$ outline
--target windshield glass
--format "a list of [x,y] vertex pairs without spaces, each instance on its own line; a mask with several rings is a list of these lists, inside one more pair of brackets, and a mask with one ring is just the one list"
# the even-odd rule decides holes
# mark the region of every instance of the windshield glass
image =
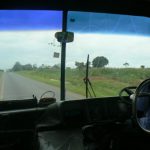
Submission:
[[[150,24],[150,19],[145,17],[103,13],[79,12],[68,11],[67,30],[73,32],[74,32],[74,41],[70,43],[67,43],[66,56],[66,82],[65,80],[66,92],[65,90],[67,100],[85,98],[86,92],[85,78],[86,80],[87,57],[89,54],[89,73],[88,80],[89,90],[88,97],[114,96],[118,96],[119,91],[126,86],[136,86],[144,79],[149,78],[150,68],[149,50],[150,46],[150,32],[149,28]],[[47,91],[54,91],[56,99],[60,100],[60,90],[61,44],[55,39],[55,33],[62,30],[62,11],[13,10],[1,10],[0,13],[0,70],[0,99],[5,100],[18,100],[31,98],[34,94],[39,100],[41,95]]]
[[[39,99],[42,94],[47,91],[54,91],[57,99],[59,99],[60,95],[60,89],[58,88],[60,83],[59,77],[60,75],[60,56],[59,58],[60,50],[60,44],[55,40],[54,36],[56,32],[62,30],[62,11],[40,11],[18,10],[1,10],[0,13],[0,70],[1,68],[0,77],[0,99],[9,100],[15,100],[31,98],[33,94]],[[57,56],[53,55],[56,54]]]
[[72,11],[68,13],[68,31],[74,32],[74,42],[67,44],[66,80],[66,84],[67,90],[70,90],[83,96],[85,96],[85,87],[86,67],[87,57],[89,53],[89,89],[90,91],[89,96],[93,97],[108,96],[118,96],[119,91],[123,88],[129,86],[137,86],[143,79],[149,78],[150,74],[150,61],[149,56],[150,42],[150,32],[149,28],[150,24],[150,19],[145,17],[134,16],[114,14],[102,13],[78,12],[72,12]]

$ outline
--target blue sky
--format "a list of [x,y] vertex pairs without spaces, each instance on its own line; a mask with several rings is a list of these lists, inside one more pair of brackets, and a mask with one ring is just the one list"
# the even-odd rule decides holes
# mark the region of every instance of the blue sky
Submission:
[[[106,56],[109,60],[109,67],[123,67],[123,63],[128,62],[130,65],[130,67],[140,67],[140,65],[145,65],[146,67],[150,67],[150,58],[149,60],[150,52],[150,19],[145,17],[136,17],[117,15],[107,14],[85,13],[69,12],[68,17],[68,30],[75,32],[75,37],[74,42],[67,44],[66,65],[69,67],[75,67],[75,61],[82,61],[86,62],[86,58],[89,53],[91,62],[96,56]],[[62,22],[62,11],[4,11],[6,10],[0,12],[0,68],[4,69],[11,68],[16,61],[18,61],[23,64],[27,64],[28,63],[40,65],[44,64],[52,66],[52,65],[60,63],[60,58],[54,58],[53,55],[54,52],[60,52],[60,44],[56,41],[55,36],[55,32],[60,31]]]
[[61,29],[62,19],[62,11],[42,11],[18,10],[9,11],[7,10],[1,10],[0,13],[0,29],[1,31],[6,30],[42,30],[57,29]]
[[[123,15],[114,14],[98,13],[76,12],[69,12],[68,15],[68,30],[70,31],[86,33],[106,33],[113,34],[111,33],[131,34],[146,35],[150,35],[150,19],[146,17],[133,16]],[[0,13],[0,29],[1,31],[6,30],[52,30],[61,29],[62,27],[62,11],[46,11],[20,10],[1,10]]]
[[[111,34],[115,33],[122,34],[127,34],[146,35],[150,35],[150,19],[146,17],[133,16],[125,15],[112,14],[100,13],[95,13],[77,12],[70,12],[68,15],[68,30],[69,30],[77,32],[100,33],[107,33]],[[74,19],[74,22],[72,22],[72,19]]]

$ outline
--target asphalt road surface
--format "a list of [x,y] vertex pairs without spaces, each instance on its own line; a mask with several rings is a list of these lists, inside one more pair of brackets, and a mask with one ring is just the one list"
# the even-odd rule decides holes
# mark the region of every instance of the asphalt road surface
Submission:
[[[26,77],[24,77],[15,73],[9,72],[5,72],[2,77],[1,83],[0,94],[0,99],[5,100],[20,100],[25,99],[32,98],[33,94],[34,95],[38,98],[36,99],[40,99],[41,96],[44,92],[49,91],[53,91],[55,92],[55,96],[57,100],[60,100],[60,90],[58,87],[52,86],[49,85],[41,82],[30,79]],[[83,96],[70,92],[66,92],[66,100],[80,99],[84,98]]]

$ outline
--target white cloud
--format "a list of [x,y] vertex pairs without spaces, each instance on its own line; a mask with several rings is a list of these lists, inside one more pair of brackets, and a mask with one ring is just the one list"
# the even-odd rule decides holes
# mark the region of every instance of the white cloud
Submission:
[[[54,35],[56,31],[16,31],[6,32],[2,31],[4,32],[0,32],[0,63],[2,68],[8,68],[12,67],[15,62],[18,61],[23,64],[24,64],[28,63],[41,65],[42,64],[52,65],[55,63],[57,63],[61,61],[57,59],[57,60],[53,58],[53,54],[55,50],[60,51],[59,49],[47,43],[49,43],[54,42]],[[55,39],[55,44],[56,42],[57,43]]]
[[[122,67],[124,62],[128,62],[131,67],[138,67],[141,65],[145,65],[146,67],[150,67],[150,61],[149,57],[150,53],[150,37],[123,35],[96,34],[85,34],[75,33],[75,39],[73,43],[67,44],[66,65],[70,67],[74,67],[75,61],[79,61],[86,62],[86,58],[89,53],[91,62],[96,56],[106,56],[109,60],[109,66],[115,67]],[[23,64],[30,63],[39,65],[43,64],[52,65],[60,63],[60,59],[56,58],[53,58],[53,52],[61,52],[60,47],[56,47],[60,44],[55,39],[54,35],[56,31],[6,31],[8,32],[2,31],[0,34],[0,68],[11,68],[16,61],[18,61]],[[49,43],[53,43],[55,45],[47,44]]]
[[150,53],[150,37],[139,36],[123,35],[103,34],[75,34],[75,39],[74,43],[68,44],[67,52],[68,56],[67,61],[71,63],[67,64],[71,64],[72,61],[86,61],[87,54],[90,54],[90,61],[91,61],[97,56],[104,56],[108,58],[110,63],[109,62],[109,66],[116,67],[122,67],[123,63],[127,62],[129,63],[131,67],[138,67],[141,65],[149,66],[150,68],[150,61],[149,57]]

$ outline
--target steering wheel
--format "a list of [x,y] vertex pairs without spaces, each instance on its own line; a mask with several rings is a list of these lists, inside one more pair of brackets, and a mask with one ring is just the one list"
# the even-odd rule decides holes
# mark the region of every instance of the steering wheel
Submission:
[[121,100],[121,102],[126,102],[124,103],[132,104],[130,102],[126,100],[126,99],[123,95],[124,91],[128,96],[130,96],[136,92],[134,90],[138,87],[134,86],[128,86],[130,87],[126,87],[122,89],[119,93],[119,96]]
[[[55,93],[56,92],[51,91],[47,91],[45,92],[41,95],[38,105],[38,106],[42,107],[43,106],[48,106],[48,105],[56,102]],[[48,95],[49,93],[50,95],[51,96]]]

